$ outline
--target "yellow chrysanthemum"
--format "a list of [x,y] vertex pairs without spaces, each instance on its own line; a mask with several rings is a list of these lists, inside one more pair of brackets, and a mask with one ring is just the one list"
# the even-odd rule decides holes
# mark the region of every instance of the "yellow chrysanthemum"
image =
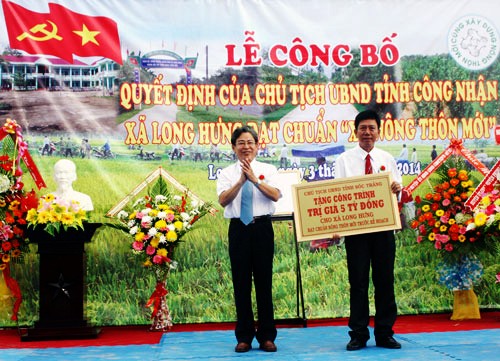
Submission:
[[81,209],[74,213],[74,216],[75,222],[81,223],[82,221],[87,219],[86,215],[86,211]]
[[165,229],[167,226],[167,224],[165,220],[161,219],[156,222],[155,223],[154,227],[161,230],[161,229]]
[[429,205],[425,205],[422,207],[422,211],[424,212],[428,212],[430,210],[430,206]]
[[10,255],[8,254],[3,254],[2,256],[2,260],[5,264],[6,263],[10,262]]
[[38,215],[38,223],[42,224],[46,224],[50,219],[50,213],[47,211],[40,211]]
[[161,248],[157,250],[157,255],[159,255],[165,257],[166,257],[168,253],[166,249],[165,248]]
[[486,222],[487,218],[487,216],[485,213],[479,212],[479,213],[475,215],[474,219],[474,223],[475,223],[477,227],[483,226]]
[[148,267],[152,266],[152,263],[150,259],[146,259],[146,260],[143,264],[143,266]]
[[160,211],[164,211],[169,209],[168,205],[164,204],[160,204],[159,206],[158,204],[158,208]]
[[149,216],[154,217],[156,217],[158,213],[158,210],[153,209],[149,212]]
[[177,221],[173,223],[174,227],[178,230],[181,230],[183,227],[183,222],[179,221]]
[[131,213],[128,218],[130,219],[134,219],[136,217],[137,211],[136,213],[135,211]]
[[16,200],[15,200],[11,202],[8,208],[9,210],[14,211],[18,209],[20,204],[20,202]]
[[67,207],[58,204],[54,204],[51,208],[53,213],[62,214],[66,212],[67,212]]
[[489,196],[484,196],[486,197],[483,197],[480,203],[484,206],[486,207],[490,205],[491,204],[491,200]]
[[447,226],[445,225],[441,225],[440,227],[440,231],[443,232],[445,232],[447,230]]
[[65,213],[61,215],[61,221],[63,225],[71,225],[74,223],[75,219],[74,215],[71,213]]
[[457,221],[453,218],[449,219],[448,223],[451,225],[455,224],[456,222]]
[[167,241],[172,242],[176,241],[178,238],[178,237],[176,232],[172,230],[172,231],[167,232],[166,236],[167,240]]
[[432,231],[428,236],[429,241],[434,241],[435,239],[435,235]]
[[27,222],[36,224],[37,222],[38,215],[37,210],[33,208],[33,209],[28,210],[26,218]]
[[436,211],[436,216],[440,217],[444,215],[444,210],[440,209]]
[[436,227],[440,227],[441,226],[441,222],[440,221],[436,221],[434,225]]
[[50,212],[49,213],[49,222],[54,223],[61,221],[61,218],[63,213],[59,213],[52,211]]
[[144,232],[137,232],[134,238],[135,238],[136,241],[141,241],[143,240],[145,236]]
[[46,195],[42,198],[48,203],[49,203],[53,202],[55,198],[54,194],[50,194],[52,193]]
[[458,236],[458,238],[459,242],[463,243],[466,239],[466,238],[465,236],[461,234],[461,235]]
[[159,244],[159,239],[155,237],[156,238],[152,238],[150,242],[150,245],[155,248],[157,248]]

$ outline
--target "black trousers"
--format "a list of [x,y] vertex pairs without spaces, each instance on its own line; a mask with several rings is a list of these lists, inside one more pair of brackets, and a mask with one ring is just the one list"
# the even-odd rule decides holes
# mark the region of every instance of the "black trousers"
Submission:
[[369,319],[369,300],[368,296],[370,265],[372,270],[372,280],[374,288],[375,310],[374,335],[376,339],[394,335],[393,328],[397,314],[397,309],[394,292],[395,239],[393,231],[380,232],[350,236],[346,237],[345,243],[350,287],[350,311],[349,324],[351,337],[356,337],[363,340],[368,340],[370,336],[368,331]]
[[[274,234],[271,219],[267,218],[245,226],[239,219],[231,219],[228,232],[229,246],[229,253],[231,264],[233,286],[237,320],[235,334],[237,341],[251,343],[255,336],[259,343],[268,340],[274,341],[277,334],[274,319],[274,314],[272,296],[272,283],[274,248]],[[255,288],[258,322],[255,326],[252,304],[252,276]]]

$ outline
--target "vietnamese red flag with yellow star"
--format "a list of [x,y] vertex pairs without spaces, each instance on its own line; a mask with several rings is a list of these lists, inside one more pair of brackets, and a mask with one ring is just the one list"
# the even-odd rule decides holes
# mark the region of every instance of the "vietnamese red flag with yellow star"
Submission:
[[2,4],[11,48],[25,51],[31,54],[42,54],[53,55],[72,63],[74,62],[73,55],[85,57],[92,56],[100,56],[108,58],[122,64],[122,60],[119,37],[116,22],[109,18],[100,16],[90,16],[76,13],[58,4],[49,3],[50,13],[37,13],[11,2],[3,0]]

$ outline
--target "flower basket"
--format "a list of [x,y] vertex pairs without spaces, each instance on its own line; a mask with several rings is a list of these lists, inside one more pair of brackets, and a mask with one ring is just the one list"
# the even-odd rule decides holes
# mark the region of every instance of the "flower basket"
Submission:
[[[489,234],[496,234],[491,230],[487,232],[479,227],[486,224],[486,216],[483,212],[475,213],[465,206],[465,202],[474,190],[474,182],[466,168],[463,160],[458,157],[452,157],[436,171],[440,183],[433,186],[433,191],[428,193],[423,197],[417,196],[415,200],[417,211],[415,219],[411,223],[411,227],[417,232],[417,242],[430,250],[434,251],[442,260],[437,269],[438,281],[454,292],[454,303],[452,319],[472,319],[479,318],[479,308],[477,299],[472,286],[481,280],[483,273],[483,267],[478,257],[480,253],[491,249],[491,240]],[[495,205],[491,205],[491,197],[484,202],[492,213],[494,208],[498,214],[500,201]],[[498,228],[498,216],[495,228]],[[496,216],[492,216],[492,223]]]
[[187,191],[180,194],[170,192],[164,179],[160,177],[146,196],[137,199],[130,210],[122,210],[117,214],[120,225],[110,225],[128,233],[131,238],[131,248],[133,253],[138,256],[143,265],[154,273],[156,282],[155,289],[144,306],[152,308],[150,331],[167,331],[173,326],[170,311],[167,304],[167,279],[171,270],[176,268],[177,263],[173,259],[173,255],[176,248],[183,240],[184,235],[192,230],[193,224],[212,210],[211,204],[207,203],[191,200]]

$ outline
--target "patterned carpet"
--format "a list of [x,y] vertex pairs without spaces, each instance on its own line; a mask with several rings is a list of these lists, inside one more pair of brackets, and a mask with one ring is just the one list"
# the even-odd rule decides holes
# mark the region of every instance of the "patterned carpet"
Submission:
[[[3,346],[0,351],[0,360],[17,361],[45,360],[58,361],[99,360],[174,360],[178,361],[191,360],[273,360],[283,361],[388,360],[414,360],[439,361],[443,360],[464,361],[498,360],[500,347],[500,312],[488,312],[482,320],[450,321],[447,315],[398,317],[396,339],[403,345],[401,350],[389,350],[376,347],[373,338],[369,340],[366,349],[348,352],[345,348],[348,338],[348,328],[335,322],[313,322],[307,327],[279,327],[277,341],[278,353],[267,353],[258,349],[258,344],[254,341],[252,350],[247,353],[239,354],[234,352],[235,340],[233,330],[224,324],[218,331],[214,329],[217,325],[210,327],[189,327],[180,325],[175,332],[161,333],[149,333],[146,327],[140,328],[104,329],[98,340],[67,341],[65,348],[63,341],[29,342],[21,342],[12,336],[16,330],[0,331],[0,341]],[[126,340],[134,344],[120,344]]]

